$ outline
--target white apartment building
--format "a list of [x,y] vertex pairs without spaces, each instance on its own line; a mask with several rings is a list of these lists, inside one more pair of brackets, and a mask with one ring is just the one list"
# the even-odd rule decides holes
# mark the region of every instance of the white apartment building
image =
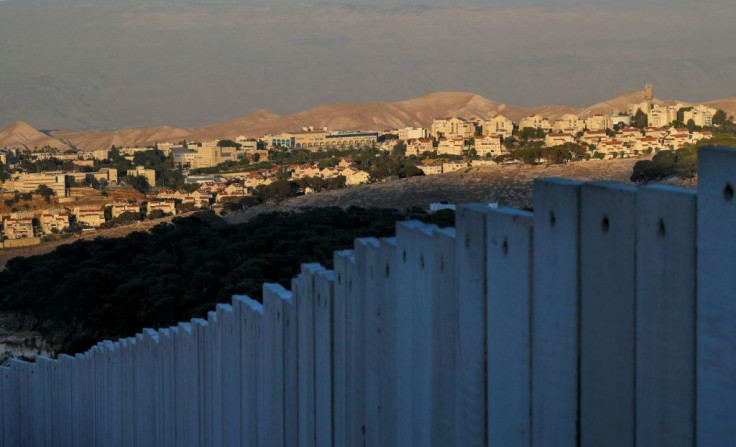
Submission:
[[459,138],[468,139],[474,136],[475,132],[475,125],[472,121],[459,117],[453,117],[451,118],[435,119],[433,122],[430,130],[432,135],[438,138],[445,138],[450,139]]
[[503,138],[507,138],[511,136],[514,128],[511,120],[501,115],[496,115],[488,120],[482,122],[482,132],[484,136],[494,134],[502,136]]
[[105,221],[104,210],[97,206],[93,206],[78,206],[73,209],[72,213],[76,218],[76,220],[79,225],[94,228],[101,226]]
[[548,119],[539,114],[535,114],[526,117],[521,120],[519,124],[519,129],[522,130],[526,128],[541,129],[547,132],[552,128]]
[[561,117],[554,122],[553,129],[555,132],[576,134],[584,129],[585,125],[583,121],[579,119],[576,115],[572,114],[566,114]]
[[407,127],[402,129],[399,129],[398,134],[399,139],[403,141],[408,141],[416,139],[427,139],[429,135],[429,130],[425,128]]
[[41,229],[45,234],[50,234],[55,230],[60,232],[69,227],[69,213],[64,210],[45,210],[40,214],[39,222]]
[[23,173],[15,175],[3,184],[3,188],[7,191],[17,191],[23,193],[35,192],[39,186],[44,185],[53,190],[58,197],[66,197],[68,192],[65,173],[59,172],[44,172],[42,173]]
[[677,106],[655,106],[647,113],[648,121],[648,126],[657,127],[663,127],[668,125],[677,119],[677,112],[680,108]]
[[688,123],[692,119],[696,126],[704,127],[708,127],[713,125],[713,117],[717,111],[716,109],[702,105],[693,106],[692,110],[684,111],[684,117],[683,119],[684,123]]
[[613,128],[613,123],[610,116],[606,114],[595,114],[585,120],[585,127],[590,131],[603,131]]
[[458,155],[462,155],[463,151],[465,148],[465,139],[461,138],[448,139],[444,138],[441,139],[437,148],[437,153],[439,154]]
[[501,143],[501,136],[494,134],[492,135],[484,136],[475,138],[475,149],[478,155],[482,157],[485,157],[489,155],[493,157],[503,154],[507,152]]

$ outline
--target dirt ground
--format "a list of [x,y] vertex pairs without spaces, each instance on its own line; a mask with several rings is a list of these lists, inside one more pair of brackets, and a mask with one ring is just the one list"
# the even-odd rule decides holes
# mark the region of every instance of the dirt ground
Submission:
[[15,207],[18,211],[40,211],[49,209],[68,208],[72,208],[79,205],[97,205],[101,207],[117,200],[125,201],[130,200],[135,200],[139,203],[144,200],[144,196],[139,192],[131,188],[117,188],[107,189],[108,196],[102,196],[101,191],[90,188],[74,187],[70,189],[70,197],[74,197],[75,201],[67,203],[59,204],[59,198],[55,196],[51,197],[49,202],[46,202],[42,196],[36,193],[32,193],[32,201],[20,200],[11,206],[5,205],[4,200],[13,198],[15,194],[10,192],[0,193],[0,214],[10,214]]
[[502,206],[527,209],[532,207],[532,184],[536,178],[562,177],[586,181],[607,181],[630,184],[629,178],[634,165],[639,159],[627,159],[602,161],[598,160],[561,165],[541,166],[515,165],[474,167],[442,175],[426,176],[369,185],[292,198],[278,205],[263,205],[224,217],[230,223],[243,222],[263,212],[283,210],[293,210],[306,207],[336,206],[345,207],[353,206],[370,207],[405,208],[416,206],[426,208],[433,202],[466,203],[471,202],[490,203],[495,202]]
[[111,188],[107,190],[108,196],[102,196],[100,191],[89,188],[76,188],[71,188],[70,195],[76,199],[74,203],[66,206],[89,205],[97,205],[102,206],[117,201],[135,200],[139,203],[144,200],[143,194],[132,188]]

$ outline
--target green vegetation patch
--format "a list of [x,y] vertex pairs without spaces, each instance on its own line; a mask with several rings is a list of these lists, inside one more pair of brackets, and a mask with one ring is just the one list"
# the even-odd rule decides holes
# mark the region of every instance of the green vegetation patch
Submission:
[[637,162],[634,166],[630,181],[644,183],[652,181],[658,181],[666,177],[673,176],[678,176],[684,178],[689,178],[693,176],[697,173],[697,151],[702,147],[719,146],[736,147],[736,137],[729,135],[719,135],[712,138],[702,140],[694,144],[689,144],[680,149],[659,151],[651,160],[644,160]]
[[419,210],[408,212],[384,209],[360,209],[318,208],[299,213],[277,213],[263,214],[243,224],[229,225],[211,213],[203,212],[187,218],[175,218],[171,224],[159,224],[148,233],[138,232],[119,239],[98,238],[93,241],[79,241],[59,247],[47,255],[12,259],[0,275],[0,310],[17,315],[19,325],[30,326],[40,331],[63,353],[75,353],[86,349],[99,341],[131,336],[146,327],[167,327],[195,317],[202,317],[218,303],[229,302],[233,294],[246,294],[259,300],[263,282],[277,282],[288,288],[301,263],[318,262],[331,269],[334,251],[352,247],[355,237],[386,237],[394,234],[396,221],[413,218],[443,225],[452,225],[455,214],[446,212],[429,215]]

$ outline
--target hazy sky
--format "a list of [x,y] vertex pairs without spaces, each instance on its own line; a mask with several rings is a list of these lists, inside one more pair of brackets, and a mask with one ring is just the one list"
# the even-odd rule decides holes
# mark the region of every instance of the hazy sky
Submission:
[[193,126],[223,121],[263,107],[281,115],[328,103],[405,99],[437,91],[470,91],[501,102],[526,106],[556,103],[584,106],[654,83],[657,97],[701,101],[736,95],[736,46],[731,44],[736,2],[658,2],[654,1],[553,3],[549,1],[459,5],[418,0],[409,3],[357,2],[361,5],[311,4],[287,0],[261,5],[243,2],[213,4],[166,2],[97,1],[91,6],[77,2],[46,0],[35,6],[24,0],[0,2],[0,126],[21,119],[41,128],[108,128],[157,125]]

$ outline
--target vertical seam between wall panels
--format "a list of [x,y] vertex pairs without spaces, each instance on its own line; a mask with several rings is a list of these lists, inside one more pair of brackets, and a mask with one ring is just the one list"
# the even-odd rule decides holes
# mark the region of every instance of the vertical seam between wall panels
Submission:
[[698,304],[699,256],[699,227],[698,223],[699,219],[699,215],[698,208],[700,191],[695,196],[694,204],[695,212],[693,213],[694,235],[694,259],[693,270],[694,285],[693,283],[694,299],[692,300],[693,312],[693,329],[692,333],[693,345],[693,374],[692,385],[693,411],[691,416],[693,426],[691,444],[694,447],[697,445],[698,433],[698,391],[697,387],[698,371]]
[[633,244],[633,289],[634,287],[633,300],[633,366],[632,374],[633,392],[633,422],[632,445],[636,446],[637,442],[637,380],[637,333],[637,319],[638,297],[638,230],[638,191],[634,191],[633,196],[632,218],[633,236],[634,239]]
[[488,253],[490,249],[488,245],[487,237],[488,213],[483,211],[482,218],[482,236],[481,245],[483,248],[483,268],[482,272],[483,276],[482,287],[482,316],[483,338],[482,343],[484,352],[483,355],[483,368],[484,410],[483,427],[484,425],[484,445],[488,445],[490,428],[488,423],[489,413],[489,403],[490,401],[488,383],[488,314],[488,289],[487,285],[488,277]]
[[533,220],[528,230],[528,246],[527,250],[528,258],[527,263],[529,271],[528,284],[529,284],[528,297],[528,341],[529,345],[528,368],[529,373],[528,380],[529,391],[528,402],[528,420],[529,444],[533,445],[534,432],[533,429],[533,395],[534,391],[533,380],[534,353],[533,338],[533,330],[534,316],[532,310],[534,306],[534,259],[533,240],[534,242],[533,231],[534,227]]
[[575,265],[576,314],[576,327],[577,331],[576,344],[576,360],[577,364],[576,371],[577,392],[576,419],[576,445],[581,446],[581,388],[582,342],[582,264],[581,260],[582,252],[582,212],[583,188],[579,186],[576,189],[574,210],[575,212],[575,248],[576,254]]

